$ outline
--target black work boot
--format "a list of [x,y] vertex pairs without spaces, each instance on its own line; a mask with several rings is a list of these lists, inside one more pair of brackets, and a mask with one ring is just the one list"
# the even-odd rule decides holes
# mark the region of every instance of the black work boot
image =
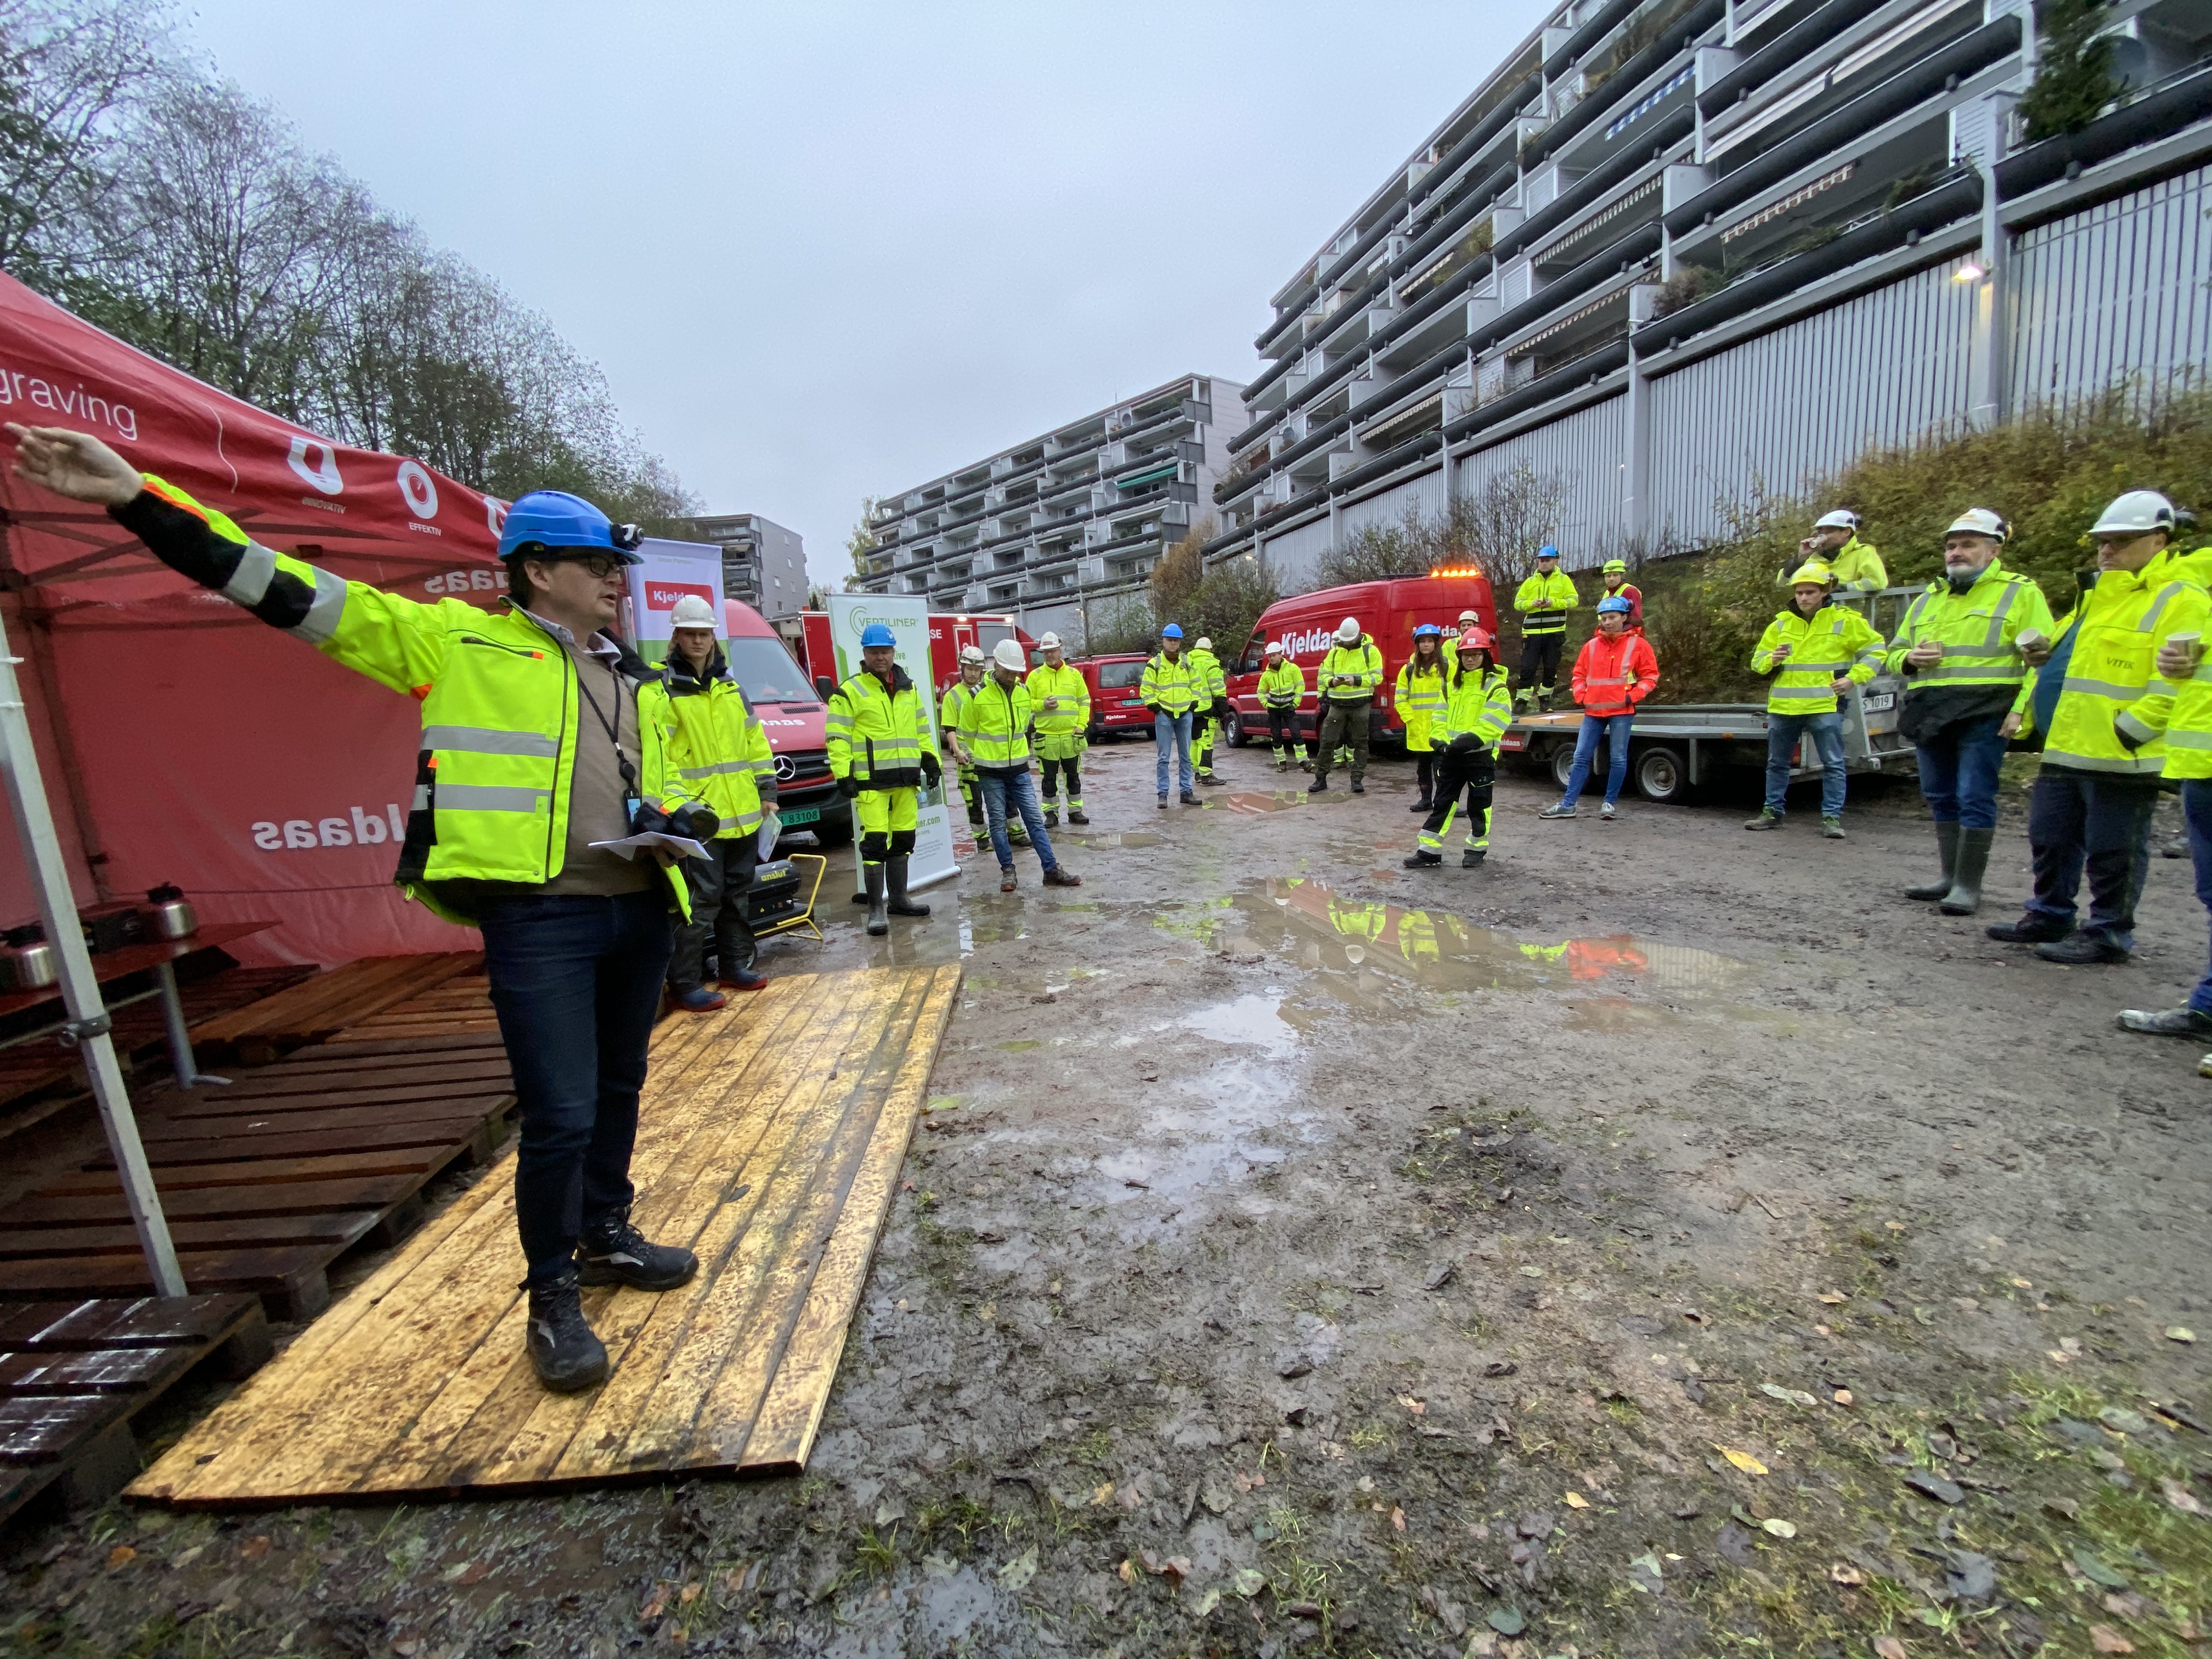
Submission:
[[585,1227],[576,1254],[578,1281],[586,1285],[619,1284],[655,1292],[672,1289],[690,1280],[697,1273],[698,1258],[688,1249],[652,1244],[629,1221],[627,1207]]
[[1070,809],[1068,815],[1068,822],[1073,826],[1087,826],[1091,821],[1080,807],[1077,806]]
[[551,1391],[566,1394],[593,1388],[604,1382],[610,1370],[606,1350],[586,1321],[580,1307],[578,1273],[573,1267],[542,1285],[521,1286],[528,1291],[527,1353],[542,1386]]
[[1964,829],[1960,834],[1954,886],[1942,897],[1938,908],[1942,915],[1959,916],[1971,915],[1978,910],[1981,898],[1981,890],[1991,851],[1995,832],[1993,829]]
[[1986,936],[2000,942],[2033,945],[2053,942],[2064,939],[2075,931],[2071,925],[2031,913],[2024,915],[2018,921],[1992,925],[1985,930]]
[[863,866],[867,908],[866,932],[872,936],[883,936],[888,933],[888,917],[886,907],[886,870],[883,863],[871,862]]
[[1433,868],[1441,866],[1443,861],[1441,854],[1421,850],[1418,850],[1402,860],[1403,866],[1409,869]]
[[1486,849],[1463,849],[1462,863],[1462,868],[1475,868],[1483,866],[1486,856]]
[[886,908],[889,915],[907,917],[927,917],[930,913],[930,905],[911,900],[908,892],[909,858],[900,854],[890,859],[886,866],[888,880],[888,901]]
[[1955,883],[1961,827],[1954,822],[1936,822],[1934,828],[1939,851],[1942,875],[1933,882],[1914,885],[1905,890],[1905,897],[1916,901],[1939,901],[1951,892]]

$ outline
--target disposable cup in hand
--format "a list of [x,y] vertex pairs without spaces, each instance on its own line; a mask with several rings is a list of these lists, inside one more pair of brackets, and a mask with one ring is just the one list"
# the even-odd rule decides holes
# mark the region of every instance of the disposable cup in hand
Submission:
[[2045,643],[2045,637],[2039,629],[2030,629],[2022,630],[2016,637],[2016,645],[2024,651],[2033,649],[2040,647]]

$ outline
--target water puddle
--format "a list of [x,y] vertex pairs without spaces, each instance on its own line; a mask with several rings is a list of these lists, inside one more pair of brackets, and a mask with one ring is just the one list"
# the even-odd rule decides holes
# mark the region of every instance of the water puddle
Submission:
[[1115,834],[1089,836],[1078,838],[1077,844],[1089,849],[1120,848],[1138,848],[1159,845],[1164,839],[1160,833],[1151,831],[1129,831]]
[[1125,1242],[1141,1242],[1205,1218],[1194,1211],[1200,1200],[1224,1200],[1243,1182],[1283,1163],[1294,1146],[1322,1139],[1321,1113],[1297,1110],[1290,1104],[1301,1097],[1293,1067],[1267,1059],[1238,1056],[1210,1067],[1158,1097],[1131,1146],[1097,1159],[1098,1197],[1111,1208],[1126,1212],[1119,1224]]
[[1222,810],[1249,815],[1276,812],[1294,808],[1306,803],[1308,797],[1304,791],[1282,791],[1266,793],[1239,791],[1215,799],[1206,799],[1201,803],[1203,811]]
[[1171,1028],[1187,1030],[1220,1043],[1257,1045],[1272,1059],[1285,1056],[1295,1051],[1302,1039],[1300,1031],[1282,1013],[1283,992],[1274,988],[1263,994],[1250,994],[1194,1011],[1171,1023]]

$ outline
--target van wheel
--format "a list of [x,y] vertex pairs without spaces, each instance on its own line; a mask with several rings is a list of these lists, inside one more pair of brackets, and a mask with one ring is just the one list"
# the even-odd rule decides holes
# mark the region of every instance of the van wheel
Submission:
[[1687,771],[1681,751],[1669,745],[1655,744],[1642,750],[1634,763],[1634,775],[1638,790],[1646,799],[1661,804],[1680,803],[1691,793]]
[[1231,747],[1242,749],[1249,742],[1241,713],[1232,713],[1227,726],[1227,737]]

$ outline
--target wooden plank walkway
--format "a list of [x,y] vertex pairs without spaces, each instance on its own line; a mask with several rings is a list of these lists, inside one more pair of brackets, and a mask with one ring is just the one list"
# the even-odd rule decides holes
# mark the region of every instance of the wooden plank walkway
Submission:
[[[234,1056],[249,1065],[265,1065],[282,1050],[327,1037],[401,1005],[428,996],[458,975],[481,972],[482,952],[462,951],[401,957],[363,958],[314,976],[257,1003],[194,1024],[191,1035],[195,1046],[207,1055]],[[475,987],[480,1002],[483,985]]]
[[69,1507],[105,1501],[138,1474],[139,1456],[131,1420],[200,1362],[212,1358],[228,1376],[246,1376],[267,1359],[271,1344],[261,1307],[251,1295],[224,1295],[167,1300],[97,1300],[81,1303],[0,1304],[0,1521],[57,1482]]
[[634,1165],[639,1224],[656,1241],[689,1244],[703,1265],[691,1284],[659,1296],[619,1288],[586,1291],[585,1305],[614,1363],[609,1382],[586,1395],[555,1396],[538,1387],[526,1359],[509,1158],[308,1330],[283,1356],[191,1431],[131,1488],[133,1496],[198,1509],[441,1495],[502,1495],[711,1473],[794,1473],[807,1458],[961,976],[957,966],[782,976],[719,1014],[666,1022],[657,1033]]
[[[330,1305],[329,1264],[356,1244],[395,1245],[422,1224],[422,1188],[452,1164],[491,1158],[514,1103],[508,1066],[482,976],[454,977],[441,957],[409,970],[379,969],[431,988],[382,1008],[336,1040],[299,1049],[283,1062],[234,1073],[231,1085],[147,1091],[135,1099],[140,1133],[188,1286],[195,1291],[250,1291],[261,1296],[271,1317],[301,1321]],[[143,1295],[152,1289],[112,1162],[104,1152],[0,1212],[0,1297],[49,1298]]]

